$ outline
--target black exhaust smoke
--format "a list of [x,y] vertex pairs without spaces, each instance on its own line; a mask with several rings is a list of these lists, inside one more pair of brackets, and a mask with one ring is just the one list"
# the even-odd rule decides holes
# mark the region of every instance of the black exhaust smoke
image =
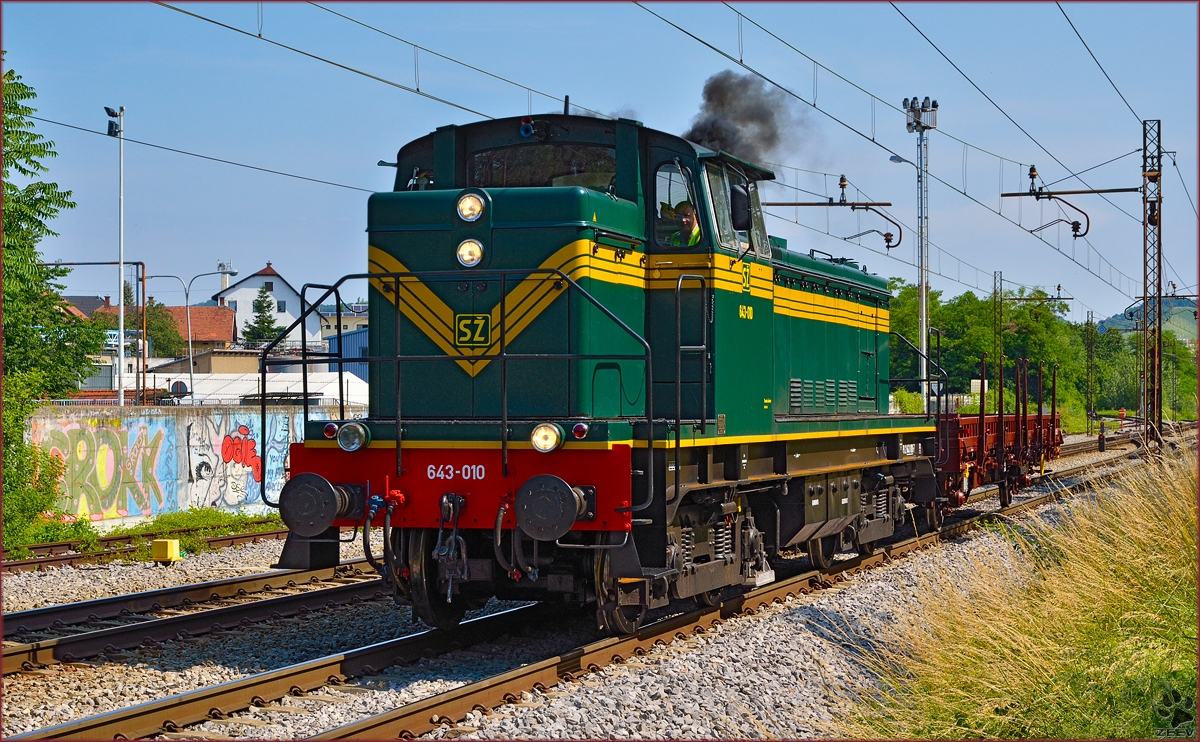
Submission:
[[724,151],[751,162],[763,162],[768,156],[785,148],[804,125],[804,121],[793,106],[791,98],[781,90],[770,86],[753,74],[739,74],[731,70],[724,70],[711,76],[704,84],[701,108],[683,138],[710,149]]

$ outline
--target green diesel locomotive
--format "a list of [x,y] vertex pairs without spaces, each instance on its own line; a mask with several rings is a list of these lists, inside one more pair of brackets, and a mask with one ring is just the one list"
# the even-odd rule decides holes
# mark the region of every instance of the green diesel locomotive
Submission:
[[[305,441],[290,448],[290,472],[278,504],[292,533],[280,564],[293,567],[335,561],[339,527],[361,527],[366,553],[401,599],[430,626],[452,625],[491,596],[595,604],[602,629],[632,632],[650,609],[687,596],[711,605],[726,586],[772,582],[771,556],[798,545],[820,566],[842,549],[865,551],[894,531],[906,503],[917,503],[936,520],[935,427],[928,418],[888,414],[889,296],[885,281],[849,260],[791,252],[765,229],[758,186],[775,175],[763,167],[627,120],[548,115],[443,127],[399,149],[395,190],[372,195],[368,202],[369,268],[326,287],[307,313],[354,279],[370,281],[369,357],[345,359],[370,364],[370,405],[367,419],[306,422]],[[371,544],[369,524],[383,527],[383,544]],[[341,365],[337,356],[304,361]]]

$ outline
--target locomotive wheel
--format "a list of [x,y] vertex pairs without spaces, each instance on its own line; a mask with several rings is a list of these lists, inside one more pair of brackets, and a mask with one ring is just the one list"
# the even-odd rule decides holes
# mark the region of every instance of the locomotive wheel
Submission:
[[811,539],[807,544],[808,553],[813,566],[819,569],[827,569],[832,565],[839,535],[835,535]]
[[461,622],[468,608],[467,599],[461,595],[455,596],[451,603],[446,603],[444,591],[438,588],[438,564],[432,553],[436,547],[437,531],[432,529],[419,529],[411,532],[408,542],[408,562],[411,572],[409,584],[413,612],[426,624],[435,628],[453,628]]
[[645,606],[617,606],[617,597],[612,591],[612,580],[610,572],[610,551],[603,551],[595,557],[596,565],[595,576],[596,584],[598,621],[604,630],[613,635],[626,635],[636,632],[645,616],[646,612]]
[[714,607],[720,604],[720,596],[723,590],[719,588],[712,590],[695,594],[693,597],[697,605],[701,607]]
[[874,553],[876,549],[876,545],[875,542],[856,543],[858,554],[862,556],[868,556]]

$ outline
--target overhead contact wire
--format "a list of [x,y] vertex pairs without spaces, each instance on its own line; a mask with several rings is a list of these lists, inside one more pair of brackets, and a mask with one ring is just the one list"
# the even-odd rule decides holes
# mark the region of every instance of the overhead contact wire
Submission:
[[[733,56],[655,12],[635,1],[636,5],[675,29],[768,83],[816,110],[840,125],[887,152],[894,155],[899,155],[890,148],[856,129],[832,114],[814,105],[793,91],[743,62],[736,60]],[[1124,295],[1132,299],[1132,294],[1123,287],[1113,283],[1111,279],[1092,271],[1085,265],[1037,235],[1031,234],[1024,226],[955,187],[930,171],[930,177],[1003,219],[1050,247]],[[1115,273],[1128,281],[1130,286],[1134,286],[1134,280],[1115,266],[1093,247],[1098,256],[1108,263]]]
[[253,39],[259,40],[304,56],[420,96],[486,119],[494,119],[494,117],[469,107],[425,92],[335,61],[235,27],[157,0],[151,0],[157,5],[238,33]]
[[[372,190],[320,179],[308,177],[220,158],[125,137],[125,142],[162,150],[197,158],[235,166],[251,170],[352,190],[370,193],[377,192]],[[101,136],[108,136],[106,133],[33,115],[29,115],[25,117],[40,121]]]
[[[923,37],[950,65],[1006,118],[1028,138],[1061,167],[1069,173],[1073,171],[1063,163],[1018,123],[968,76],[897,7],[893,1],[888,3]],[[1103,194],[1098,194],[1104,200],[1133,220],[1141,222],[1141,220],[1115,204]],[[1094,188],[1076,174],[1072,175],[1089,189]]]
[[[559,102],[565,102],[564,98],[547,93],[441,53],[402,38],[381,29],[319,4],[310,0],[308,4],[363,27],[420,50],[467,68],[492,78]],[[604,118],[614,118],[601,112],[575,104],[571,104],[573,108],[577,108]]]
[[1110,77],[1071,20],[1060,3],[1056,1],[1056,5],[1089,54],[1120,98],[1140,124],[1142,121],[1141,117],[1132,109],[1132,107]]

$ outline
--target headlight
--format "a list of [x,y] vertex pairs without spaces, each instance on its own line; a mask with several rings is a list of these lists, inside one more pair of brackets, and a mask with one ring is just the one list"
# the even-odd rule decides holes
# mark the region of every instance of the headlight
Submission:
[[483,247],[482,243],[474,239],[468,239],[461,242],[457,249],[457,257],[459,262],[466,267],[473,267],[479,264],[483,257]]
[[541,423],[534,428],[531,437],[531,443],[536,450],[543,453],[547,453],[555,450],[560,446],[563,440],[563,432],[561,427],[553,423]]
[[341,427],[337,434],[337,442],[342,449],[348,452],[356,451],[368,445],[370,441],[370,434],[368,428],[364,425],[360,423],[347,423]]
[[479,219],[483,212],[484,205],[482,200],[477,194],[469,193],[460,197],[457,203],[457,213],[464,221],[473,222]]

